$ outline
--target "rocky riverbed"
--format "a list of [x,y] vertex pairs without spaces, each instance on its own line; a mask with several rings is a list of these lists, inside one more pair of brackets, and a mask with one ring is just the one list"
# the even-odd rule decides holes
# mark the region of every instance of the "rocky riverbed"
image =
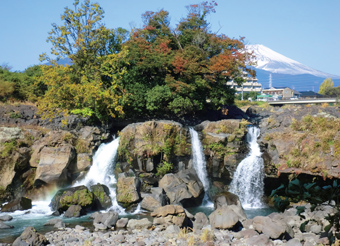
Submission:
[[[47,224],[55,224],[55,230],[42,235],[31,227],[27,227],[20,237],[16,239],[13,245],[110,245],[231,245],[235,246],[242,245],[307,245],[330,245],[325,228],[329,223],[326,217],[336,212],[332,206],[328,205],[319,206],[312,212],[310,204],[306,204],[304,212],[300,213],[300,206],[292,206],[283,213],[273,213],[267,216],[257,216],[251,219],[246,218],[231,205],[224,205],[218,208],[208,217],[200,212],[193,216],[180,206],[174,205],[169,205],[161,207],[151,214],[153,218],[133,219],[121,218],[114,212],[92,214],[94,230],[78,225],[73,228],[69,228],[59,219],[50,220]],[[4,246],[10,244],[0,244]]]

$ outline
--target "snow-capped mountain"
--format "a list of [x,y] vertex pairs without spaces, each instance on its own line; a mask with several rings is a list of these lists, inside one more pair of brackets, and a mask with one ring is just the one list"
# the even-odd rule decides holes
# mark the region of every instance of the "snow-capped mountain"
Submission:
[[272,84],[274,87],[281,86],[287,86],[293,88],[300,91],[307,90],[311,90],[318,91],[320,85],[325,78],[329,77],[333,79],[335,86],[340,85],[340,76],[330,74],[326,73],[320,71],[309,67],[301,63],[291,59],[283,55],[278,53],[263,45],[257,45],[246,45],[246,49],[253,52],[257,64],[255,68],[259,82],[263,84],[263,87],[268,87],[269,83],[269,76],[271,76]]

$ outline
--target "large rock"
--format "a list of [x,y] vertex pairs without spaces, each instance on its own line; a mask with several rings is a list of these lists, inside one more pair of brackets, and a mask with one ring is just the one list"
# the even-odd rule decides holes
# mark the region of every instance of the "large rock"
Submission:
[[132,230],[135,229],[139,229],[148,228],[152,226],[152,222],[147,219],[148,218],[144,218],[139,220],[135,219],[131,219],[128,221],[127,228]]
[[128,207],[132,204],[136,203],[140,201],[140,182],[138,178],[134,176],[132,177],[127,177],[126,173],[121,173],[119,176],[117,183],[117,202],[123,206],[124,207]]
[[8,203],[2,207],[1,212],[13,212],[17,210],[24,210],[31,209],[32,207],[32,203],[31,199],[25,198],[26,197],[22,197],[20,198]]
[[266,235],[272,239],[277,239],[283,237],[287,233],[291,231],[290,229],[289,231],[288,225],[282,220],[275,220],[267,216],[257,216],[253,218],[253,223],[252,223],[254,228],[257,232],[262,233]]
[[238,214],[238,216],[242,218],[242,220],[246,219],[246,215],[243,209],[240,201],[238,196],[230,192],[224,192],[217,194],[214,198],[214,207],[215,209],[229,206],[233,209],[234,212]]
[[85,212],[80,205],[71,205],[66,211],[64,214],[64,217],[70,218],[71,217],[80,217],[80,216],[85,214]]
[[37,233],[35,229],[32,227],[27,227],[21,235],[14,241],[12,245],[15,246],[24,246],[22,245],[37,246],[48,245],[49,243],[49,242],[44,235]]
[[0,216],[0,221],[10,221],[14,218],[13,217],[7,214],[3,215]]
[[17,127],[0,127],[0,144],[4,144],[3,143],[18,139],[23,139],[24,137],[24,135],[21,129]]
[[93,224],[96,229],[104,230],[112,228],[114,228],[118,220],[118,213],[111,211],[110,211],[106,213],[97,213],[95,214]]
[[166,175],[159,181],[159,187],[163,188],[170,201],[170,204],[181,204],[185,207],[189,207],[197,205],[200,205],[204,197],[204,193],[203,186],[196,173],[193,169],[188,169],[175,174],[171,173]]
[[37,167],[35,180],[34,182],[37,187],[43,184],[55,184],[61,186],[68,183],[69,179],[68,168],[71,163],[75,161],[75,151],[73,145],[66,144],[59,147],[45,147],[41,150],[39,163]]
[[84,209],[91,209],[93,205],[94,201],[94,196],[92,192],[90,192],[86,186],[76,186],[78,187],[73,187],[59,190],[53,198],[51,202],[51,204],[52,210],[61,212],[61,213],[65,211],[72,205],[79,205]]
[[156,208],[167,205],[169,202],[169,200],[165,193],[165,191],[160,187],[155,187],[151,188],[151,194],[144,197],[141,203],[141,208],[142,208],[149,211],[154,211]]
[[223,206],[217,209],[209,215],[210,225],[211,223],[212,228],[223,229],[233,229],[238,230],[241,228],[235,228],[239,225],[243,218],[235,212],[231,207],[236,205],[231,205],[229,206]]
[[94,207],[92,207],[96,210],[101,210],[109,208],[112,206],[112,201],[110,197],[110,192],[108,187],[104,185],[98,184],[90,187],[91,190],[94,195]]
[[208,218],[204,213],[200,212],[198,213],[194,216],[193,229],[194,231],[201,230],[201,229],[209,224],[209,222]]
[[178,226],[181,227],[187,226],[189,222],[189,220],[187,216],[183,207],[178,205],[165,205],[167,206],[160,207],[154,210],[151,214],[151,216],[155,217],[153,223],[156,225],[171,225],[173,224]]
[[0,229],[11,229],[15,227],[11,225],[8,225],[4,223],[1,221],[0,222]]

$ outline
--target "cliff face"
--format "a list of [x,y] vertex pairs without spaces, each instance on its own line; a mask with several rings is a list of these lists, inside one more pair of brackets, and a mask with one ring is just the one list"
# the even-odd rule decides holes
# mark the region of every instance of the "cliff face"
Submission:
[[279,176],[284,173],[289,174],[305,174],[315,176],[320,176],[324,179],[329,178],[340,178],[340,113],[337,107],[322,106],[298,107],[269,108],[271,109],[252,108],[251,110],[260,120],[261,138],[258,140],[262,142],[263,155],[266,167],[266,175],[274,177]]

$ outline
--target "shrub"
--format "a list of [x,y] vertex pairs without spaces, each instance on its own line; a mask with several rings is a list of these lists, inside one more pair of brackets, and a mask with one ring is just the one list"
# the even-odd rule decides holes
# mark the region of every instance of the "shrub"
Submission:
[[169,163],[165,161],[162,162],[164,163],[162,163],[157,167],[157,171],[156,176],[162,177],[166,174],[172,171],[173,169],[173,164],[171,163]]

